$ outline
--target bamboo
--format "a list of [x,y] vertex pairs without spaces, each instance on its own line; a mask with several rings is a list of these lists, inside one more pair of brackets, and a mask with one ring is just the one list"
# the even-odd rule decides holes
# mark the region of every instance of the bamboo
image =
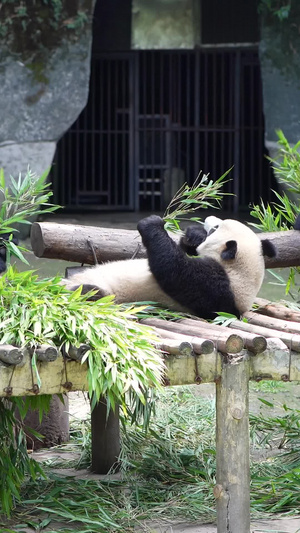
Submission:
[[[201,331],[201,336],[215,342],[217,351],[218,350],[225,353],[237,353],[241,351],[244,345],[243,340],[240,336],[234,333],[229,335],[226,331],[217,331],[212,329],[208,331],[205,330]],[[167,330],[189,335],[196,336],[199,334],[199,329],[195,326],[188,326],[179,322],[164,321],[156,318],[150,318],[141,320],[142,323],[152,326],[160,327]]]
[[216,498],[217,516],[217,533],[223,533],[227,532],[234,533],[250,533],[250,464],[249,441],[249,393],[248,389],[249,383],[249,362],[247,358],[242,358],[240,362],[222,363],[222,369],[221,378],[216,386],[216,462],[217,466],[216,475],[217,484],[214,489],[214,494]]
[[[102,228],[98,227],[67,224],[57,224],[53,222],[36,222],[32,225],[31,234],[31,243],[34,254],[39,257],[62,259],[69,261],[75,261],[94,265],[95,261],[90,242],[93,245],[98,262],[131,258],[137,249],[137,245],[142,243],[138,231],[110,228]],[[261,239],[266,238],[270,239],[278,250],[275,258],[265,258],[266,268],[294,266],[300,266],[300,232],[293,230],[289,231],[257,234]],[[146,257],[145,248],[141,245],[136,257]],[[178,242],[178,236],[171,236]]]

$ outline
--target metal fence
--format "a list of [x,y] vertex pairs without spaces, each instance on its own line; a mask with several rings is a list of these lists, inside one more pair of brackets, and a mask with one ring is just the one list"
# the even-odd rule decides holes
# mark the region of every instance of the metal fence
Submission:
[[225,196],[224,208],[236,211],[261,198],[269,200],[270,189],[276,186],[265,155],[261,81],[257,49],[214,49],[163,51],[133,51],[126,53],[107,53],[93,58],[88,105],[58,144],[53,177],[57,201],[70,209],[162,210],[182,183],[193,183],[200,171],[207,173],[215,179],[232,167],[231,180],[225,189],[236,196]]

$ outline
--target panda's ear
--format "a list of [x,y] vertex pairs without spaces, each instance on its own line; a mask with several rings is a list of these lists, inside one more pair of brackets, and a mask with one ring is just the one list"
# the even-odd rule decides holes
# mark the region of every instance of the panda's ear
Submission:
[[233,240],[230,240],[225,243],[225,248],[222,252],[221,254],[221,258],[224,260],[231,260],[235,258],[237,250],[237,241]]
[[272,258],[276,256],[276,249],[273,243],[268,239],[262,239],[261,242],[263,255],[268,257]]

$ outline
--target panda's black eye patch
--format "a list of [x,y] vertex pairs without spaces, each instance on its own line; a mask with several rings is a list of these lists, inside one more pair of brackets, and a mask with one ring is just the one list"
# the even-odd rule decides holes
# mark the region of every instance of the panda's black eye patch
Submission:
[[222,251],[221,256],[221,258],[224,260],[231,260],[235,258],[237,250],[237,242],[234,240],[229,240],[231,241],[227,241],[225,245],[227,247]]

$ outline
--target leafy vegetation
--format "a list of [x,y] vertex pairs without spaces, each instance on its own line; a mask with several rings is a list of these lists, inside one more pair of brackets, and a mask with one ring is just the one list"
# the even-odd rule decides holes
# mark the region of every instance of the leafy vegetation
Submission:
[[[52,279],[39,280],[33,271],[19,272],[10,267],[0,279],[0,343],[29,348],[32,354],[31,365],[36,381],[40,386],[40,379],[36,363],[35,350],[38,345],[45,344],[52,345],[68,351],[69,347],[87,343],[91,347],[82,360],[88,359],[88,383],[92,406],[103,396],[106,396],[108,410],[120,405],[124,416],[130,415],[137,424],[143,415],[147,422],[152,407],[150,387],[160,387],[164,367],[162,359],[154,346],[155,337],[150,329],[137,323],[134,319],[135,308],[118,306],[113,303],[113,297],[104,298],[101,302],[87,302],[88,295],[83,296],[79,290],[72,293],[63,286],[59,277]],[[9,403],[1,402],[1,427],[0,454],[4,461],[8,458],[0,477],[0,500],[3,512],[8,514],[19,495],[20,488],[26,474],[34,478],[40,473],[40,469],[27,457],[25,437],[22,428],[13,417],[14,406],[18,406],[20,414],[24,416],[30,403],[11,398]],[[46,174],[38,178],[29,169],[27,174],[17,180],[11,177],[11,189],[6,186],[2,170],[0,174],[0,194],[2,198],[2,206],[0,210],[0,236],[16,230],[16,224],[26,224],[31,216],[44,212],[51,212],[58,208],[48,203],[50,195],[49,184],[45,184]],[[3,241],[9,255],[14,255],[25,261],[22,252],[11,240]],[[38,407],[42,409],[46,400],[40,396],[36,401]],[[17,441],[14,437],[14,424],[20,426]]]
[[[26,249],[15,245],[12,241],[12,232],[18,233],[18,225],[26,225],[31,224],[30,218],[37,216],[42,213],[50,213],[60,208],[48,202],[53,193],[50,188],[51,184],[46,182],[48,170],[39,177],[28,168],[27,172],[23,177],[20,173],[17,180],[10,176],[10,188],[6,183],[3,169],[0,169],[0,238],[1,245],[6,246],[7,256],[7,263],[9,264],[11,255],[16,257],[28,264],[21,251],[26,251]],[[1,239],[2,234],[10,234],[10,240]]]
[[[300,207],[299,202],[295,200],[300,195],[300,141],[293,146],[291,146],[281,130],[277,132],[279,145],[278,156],[276,159],[269,158],[277,178],[283,189],[281,193],[273,191],[278,201],[265,205],[263,201],[258,205],[252,207],[251,214],[258,222],[250,224],[256,228],[263,231],[279,231],[292,229],[296,219],[300,212]],[[288,280],[284,280],[278,273],[271,272],[279,283],[286,287],[286,294],[289,294],[295,300],[297,300],[297,295],[293,295],[292,289],[298,285],[298,280],[300,272],[299,267],[294,267],[290,269]]]
[[81,295],[80,289],[72,293],[63,286],[59,277],[41,280],[31,271],[18,273],[11,268],[0,279],[0,343],[32,348],[33,352],[37,345],[47,344],[56,346],[60,349],[64,348],[67,353],[70,346],[78,346],[82,343],[87,343],[91,350],[84,355],[83,362],[88,358],[89,366],[88,373],[89,391],[93,405],[105,394],[109,407],[115,408],[116,403],[120,403],[126,413],[125,394],[132,389],[138,398],[145,404],[149,384],[159,386],[164,367],[160,356],[154,347],[155,338],[151,329],[139,324],[133,319],[137,309],[132,307],[125,308],[113,303],[113,297],[106,297],[97,302],[86,301],[89,295]]
[[280,21],[283,21],[289,18],[293,0],[260,0],[258,7],[258,12],[261,14],[270,14],[276,18]]
[[[215,400],[201,395],[202,386],[166,388],[159,393],[155,415],[152,419],[147,433],[128,424],[122,434],[122,474],[119,480],[93,481],[60,475],[58,471],[51,473],[51,465],[48,460],[48,480],[41,478],[25,486],[22,495],[22,501],[14,514],[14,524],[18,523],[18,530],[28,525],[38,530],[45,523],[51,531],[73,532],[84,533],[121,531],[125,533],[138,529],[147,530],[147,521],[198,520],[204,523],[215,520],[215,501],[213,495],[213,487],[215,483]],[[298,513],[300,501],[299,482],[300,438],[299,411],[286,408],[274,411],[274,405],[263,402],[264,414],[250,414],[252,459],[251,472],[251,491],[252,513],[257,516],[267,516],[271,513]],[[90,419],[73,424],[73,442],[60,448],[62,458],[60,464],[55,459],[52,465],[55,469],[68,466],[63,452],[82,451],[83,456],[80,460],[80,467],[89,465],[90,449]],[[284,384],[288,389],[292,384]],[[267,413],[272,407],[272,414]]]
[[[165,226],[166,230],[176,232],[180,231],[179,221],[185,220],[188,214],[199,209],[215,208],[219,207],[222,199],[225,193],[222,189],[224,185],[228,180],[227,177],[231,170],[230,168],[219,178],[215,181],[211,180],[207,174],[199,175],[191,187],[190,187],[185,183],[177,192],[166,209],[163,218],[165,222]],[[191,217],[189,216],[187,220],[199,222],[201,218],[197,217]]]

